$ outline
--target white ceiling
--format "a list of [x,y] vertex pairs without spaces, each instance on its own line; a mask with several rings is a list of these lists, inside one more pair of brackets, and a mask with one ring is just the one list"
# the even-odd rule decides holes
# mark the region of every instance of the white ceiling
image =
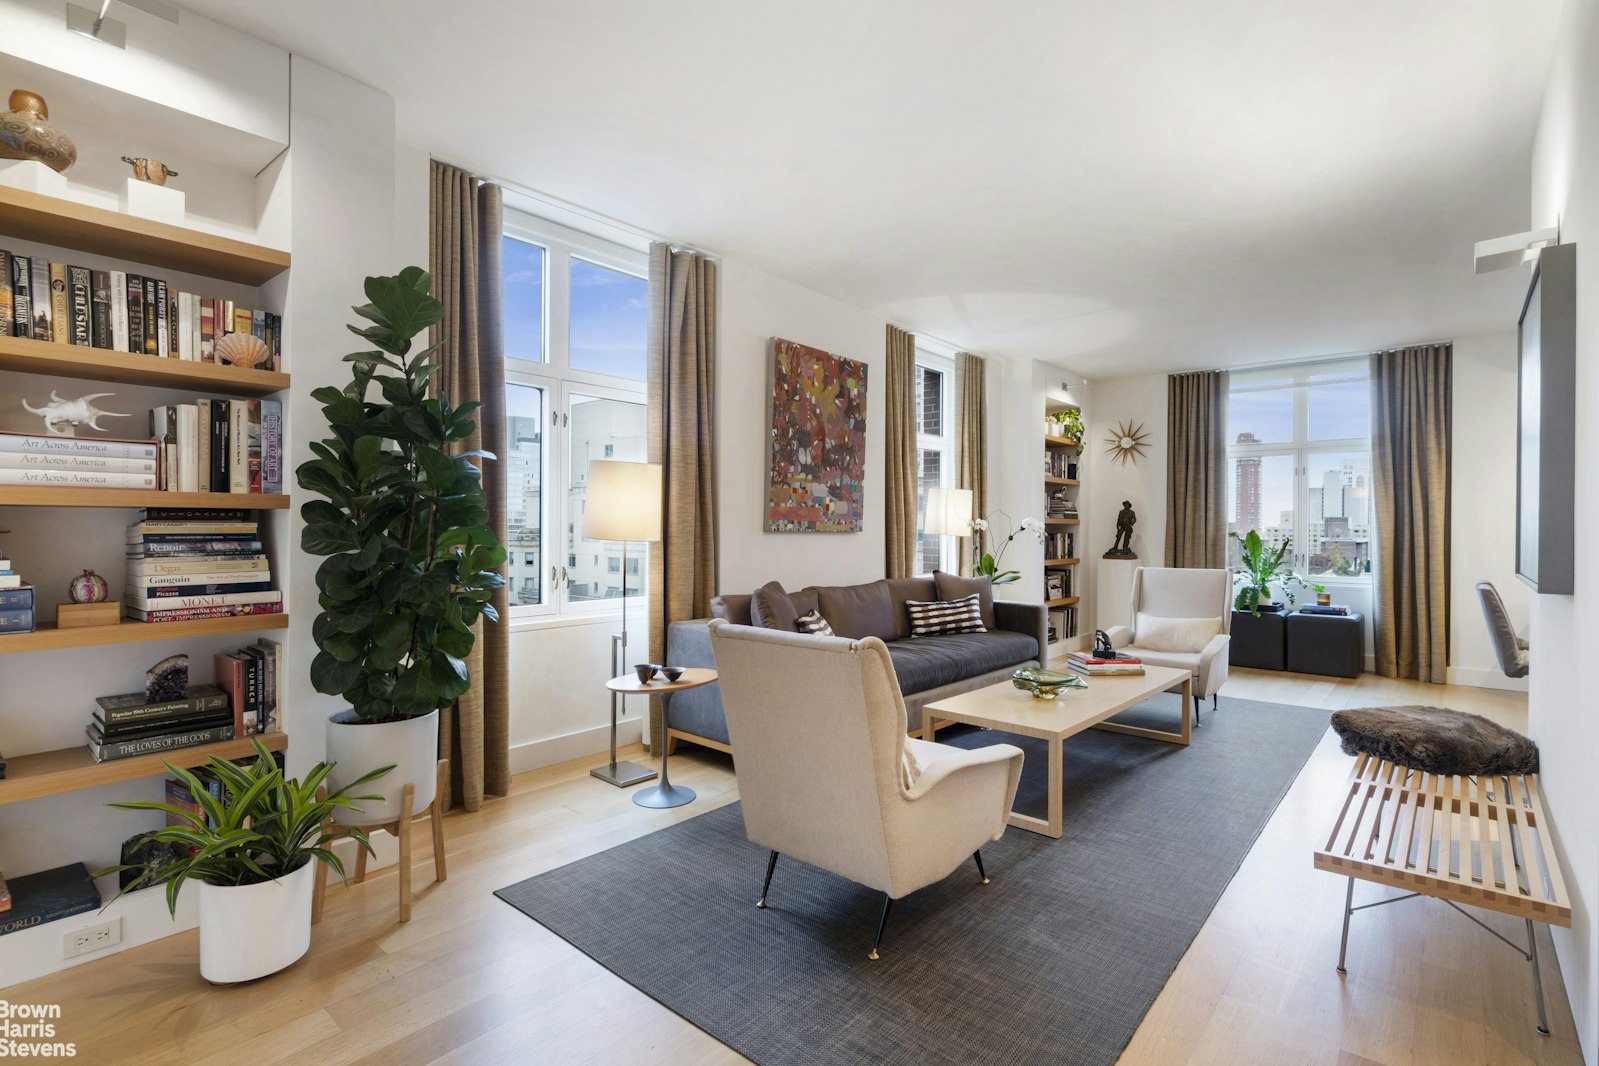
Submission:
[[1483,332],[1513,325],[1524,274],[1472,275],[1472,242],[1527,228],[1529,153],[1558,13],[1558,0],[1119,0],[1113,3],[940,0],[599,0],[338,0],[185,0],[185,5],[380,88],[397,98],[401,138],[441,156],[683,242],[752,261],[766,270],[977,352],[1044,358],[1092,377],[1292,358]]

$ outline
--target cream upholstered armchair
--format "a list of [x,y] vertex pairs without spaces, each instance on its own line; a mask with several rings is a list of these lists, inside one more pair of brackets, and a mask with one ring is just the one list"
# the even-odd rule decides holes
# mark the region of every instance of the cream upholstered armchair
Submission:
[[1216,707],[1218,691],[1228,676],[1230,629],[1232,613],[1232,576],[1228,570],[1140,567],[1134,573],[1131,601],[1133,626],[1117,626],[1106,632],[1117,651],[1133,655],[1152,665],[1189,669],[1193,677],[1194,714],[1196,726],[1200,720],[1200,701],[1208,696]]
[[758,907],[764,907],[780,852],[885,894],[870,958],[876,959],[892,901],[946,877],[969,857],[975,859],[979,877],[987,884],[979,848],[1003,835],[1018,785],[1024,753],[1008,743],[970,750],[908,738],[906,712],[888,650],[878,637],[855,640],[763,629],[712,620],[710,632],[732,746],[747,835],[751,841],[771,851]]

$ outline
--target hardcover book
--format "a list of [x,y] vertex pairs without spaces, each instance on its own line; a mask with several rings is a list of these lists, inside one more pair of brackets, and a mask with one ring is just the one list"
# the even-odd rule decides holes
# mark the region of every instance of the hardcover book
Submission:
[[85,866],[80,862],[42,872],[8,879],[11,908],[0,915],[0,936],[101,908],[102,900]]
[[91,319],[90,338],[92,346],[104,349],[112,349],[114,345],[114,331],[112,323],[111,272],[104,270],[91,271]]
[[233,739],[236,732],[232,723],[224,726],[216,726],[204,729],[124,741],[107,740],[103,743],[96,741],[91,732],[92,726],[85,727],[89,750],[96,763],[153,754],[210,743],[216,743]]
[[96,715],[92,715],[88,736],[95,742],[135,740],[233,725],[231,713],[227,708],[200,714],[116,725],[107,725]]
[[67,270],[67,283],[69,302],[69,343],[77,346],[92,347],[92,275],[88,268],[69,266]]
[[235,604],[174,609],[150,610],[124,605],[124,616],[142,622],[154,623],[227,617],[278,614],[282,613],[281,602],[254,604]]
[[156,444],[150,439],[89,438],[76,438],[33,435],[9,431],[0,431],[0,451],[41,454],[76,455],[153,459],[158,458]]
[[9,336],[15,334],[12,292],[13,288],[11,258],[10,253],[0,249],[0,336]]
[[123,271],[111,271],[109,291],[111,306],[111,348],[116,351],[125,352],[129,351],[127,275]]
[[79,471],[154,474],[156,466],[155,461],[117,457],[46,453],[0,451],[0,468],[74,470]]
[[211,458],[210,477],[210,492],[230,492],[229,462],[231,451],[231,426],[230,401],[223,399],[213,399],[211,403],[210,454]]
[[34,631],[34,612],[31,607],[20,609],[0,609],[0,633],[25,633]]
[[0,485],[23,485],[95,488],[157,489],[157,477],[153,474],[112,473],[67,469],[26,469],[0,468]]
[[32,609],[34,605],[34,591],[33,586],[24,583],[14,588],[8,589],[0,589],[0,610],[9,610]]
[[144,692],[96,697],[97,717],[114,726],[160,719],[177,718],[226,710],[229,706],[227,694],[215,685],[191,685],[186,698],[154,703],[148,701]]
[[26,338],[34,338],[31,292],[31,257],[12,254],[10,274],[12,298],[12,331],[15,336]]
[[126,275],[126,300],[129,334],[127,351],[134,354],[148,354],[144,324],[144,280],[139,276],[131,273]]
[[248,493],[250,488],[250,466],[249,414],[247,401],[235,400],[229,403],[229,427],[228,486],[227,491],[235,493]]
[[53,321],[54,305],[51,291],[50,262],[35,255],[31,262],[31,278],[33,338],[42,341],[49,341],[53,339]]
[[200,359],[204,362],[214,362],[214,342],[215,304],[213,300],[202,298],[199,302],[200,320]]
[[171,345],[176,323],[171,319],[168,287],[164,280],[157,279],[154,283],[154,298],[156,306],[157,350],[156,354],[162,357],[175,357],[176,353]]
[[161,316],[159,308],[157,282],[155,278],[142,277],[143,292],[142,297],[144,350],[145,354],[154,356],[160,354],[160,336],[159,323]]
[[66,264],[48,263],[51,313],[51,339],[58,343],[71,343],[72,324],[71,319],[71,302]]
[[283,490],[283,472],[282,405],[280,400],[260,400],[261,420],[261,492],[269,494],[280,494]]
[[263,441],[262,410],[261,400],[253,400],[242,401],[246,412],[247,454],[247,491],[258,494],[262,493]]

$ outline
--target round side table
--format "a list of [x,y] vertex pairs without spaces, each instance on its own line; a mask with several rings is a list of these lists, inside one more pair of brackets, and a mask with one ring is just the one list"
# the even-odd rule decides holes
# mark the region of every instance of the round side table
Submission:
[[640,806],[659,809],[672,808],[692,802],[697,796],[692,789],[671,785],[668,772],[667,739],[670,697],[675,693],[713,683],[718,680],[717,670],[706,668],[687,668],[677,681],[669,682],[659,676],[646,683],[640,683],[635,673],[610,679],[605,685],[609,690],[626,695],[654,695],[660,698],[660,737],[659,744],[660,766],[659,784],[633,793],[633,802]]

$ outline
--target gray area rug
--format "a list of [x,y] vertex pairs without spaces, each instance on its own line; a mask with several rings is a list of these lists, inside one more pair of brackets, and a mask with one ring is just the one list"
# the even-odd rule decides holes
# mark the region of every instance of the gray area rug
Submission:
[[[1186,748],[1095,730],[1065,745],[1065,834],[1058,841],[1013,828],[983,852],[992,884],[981,886],[972,864],[894,904],[879,962],[867,960],[882,895],[794,860],[780,858],[765,911],[755,907],[768,854],[746,841],[739,805],[733,804],[500,890],[496,894],[662,1004],[751,1059],[764,1064],[987,1062],[1114,1063],[1327,726],[1326,711],[1227,699]],[[1027,751],[1017,809],[1044,816],[1047,762],[1041,741],[972,729],[947,741],[969,747],[1006,740]],[[1118,721],[1171,728],[1178,698],[1166,695],[1126,712]]]

